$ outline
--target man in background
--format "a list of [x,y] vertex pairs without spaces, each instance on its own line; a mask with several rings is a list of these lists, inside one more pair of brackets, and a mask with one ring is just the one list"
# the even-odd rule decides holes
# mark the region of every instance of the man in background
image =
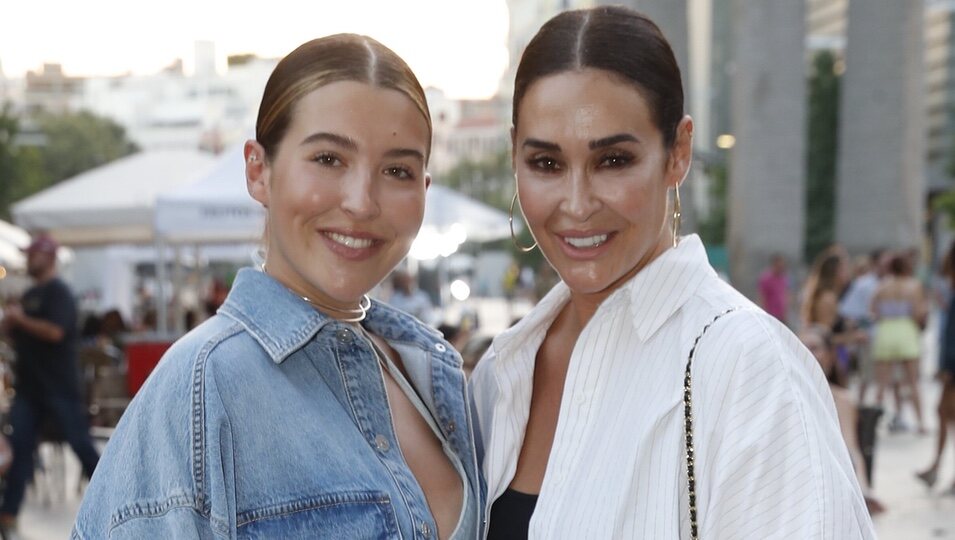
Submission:
[[0,323],[0,331],[12,340],[16,356],[14,398],[10,411],[11,443],[14,455],[13,462],[7,476],[0,513],[0,527],[13,530],[26,488],[34,473],[34,454],[41,425],[48,419],[77,455],[87,476],[91,476],[99,458],[90,437],[86,410],[80,396],[77,353],[78,345],[77,308],[71,290],[57,275],[56,264],[57,243],[49,236],[41,235],[34,238],[27,250],[27,271],[35,284],[25,293],[19,303],[8,306]]

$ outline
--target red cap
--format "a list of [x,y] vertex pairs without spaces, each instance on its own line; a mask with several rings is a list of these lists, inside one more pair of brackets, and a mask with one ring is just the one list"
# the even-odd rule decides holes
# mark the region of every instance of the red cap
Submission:
[[22,250],[27,253],[36,252],[40,252],[54,254],[58,251],[59,245],[53,238],[47,235],[39,235],[33,239],[31,243],[27,248]]

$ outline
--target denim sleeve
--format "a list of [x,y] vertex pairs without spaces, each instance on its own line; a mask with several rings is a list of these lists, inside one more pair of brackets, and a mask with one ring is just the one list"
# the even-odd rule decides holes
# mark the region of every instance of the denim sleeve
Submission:
[[201,539],[230,536],[231,521],[222,500],[221,475],[210,474],[210,470],[220,469],[218,437],[210,441],[207,432],[220,432],[221,404],[216,402],[217,393],[210,394],[204,370],[204,356],[211,347],[208,343],[178,342],[171,348],[129,406],[107,446],[87,489],[75,522],[72,538],[83,539],[119,538],[124,539],[169,538]]

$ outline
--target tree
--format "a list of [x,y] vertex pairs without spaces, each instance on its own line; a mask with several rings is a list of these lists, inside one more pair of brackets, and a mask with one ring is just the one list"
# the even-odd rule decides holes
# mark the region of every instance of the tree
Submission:
[[726,244],[726,235],[727,221],[726,206],[728,187],[728,172],[725,160],[721,159],[704,165],[704,171],[709,179],[708,190],[708,198],[710,202],[710,208],[705,218],[699,222],[699,234],[704,243],[711,246],[721,246]]
[[836,177],[836,167],[838,151],[838,129],[840,78],[835,69],[836,59],[831,51],[820,51],[813,57],[813,67],[809,82],[806,206],[806,224],[804,250],[804,260],[808,262],[834,241]]
[[459,163],[445,174],[435,178],[438,183],[452,188],[466,195],[507,212],[514,190],[510,155],[510,151],[506,149],[490,155],[479,161],[465,160]]
[[15,115],[7,104],[0,112],[0,218],[10,219],[10,210],[13,203],[66,179],[137,151],[138,147],[126,137],[125,129],[111,120],[97,116],[89,112],[58,114],[41,113],[33,119],[39,136],[43,143],[37,146],[26,146],[17,144],[17,139],[23,132],[22,119]]

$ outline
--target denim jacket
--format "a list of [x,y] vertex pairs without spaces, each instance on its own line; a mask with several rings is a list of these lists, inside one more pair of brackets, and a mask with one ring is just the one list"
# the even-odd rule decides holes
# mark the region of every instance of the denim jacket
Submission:
[[[231,538],[432,539],[437,529],[423,492],[400,453],[379,365],[368,341],[356,334],[354,327],[323,315],[263,272],[243,268],[220,312],[172,346],[130,405],[109,442],[88,487],[73,529],[72,539]],[[474,451],[472,419],[460,357],[436,332],[406,314],[374,301],[363,325],[386,340],[401,356],[410,381],[442,433],[440,437],[464,482],[464,502],[455,540],[478,537],[484,493]]]

